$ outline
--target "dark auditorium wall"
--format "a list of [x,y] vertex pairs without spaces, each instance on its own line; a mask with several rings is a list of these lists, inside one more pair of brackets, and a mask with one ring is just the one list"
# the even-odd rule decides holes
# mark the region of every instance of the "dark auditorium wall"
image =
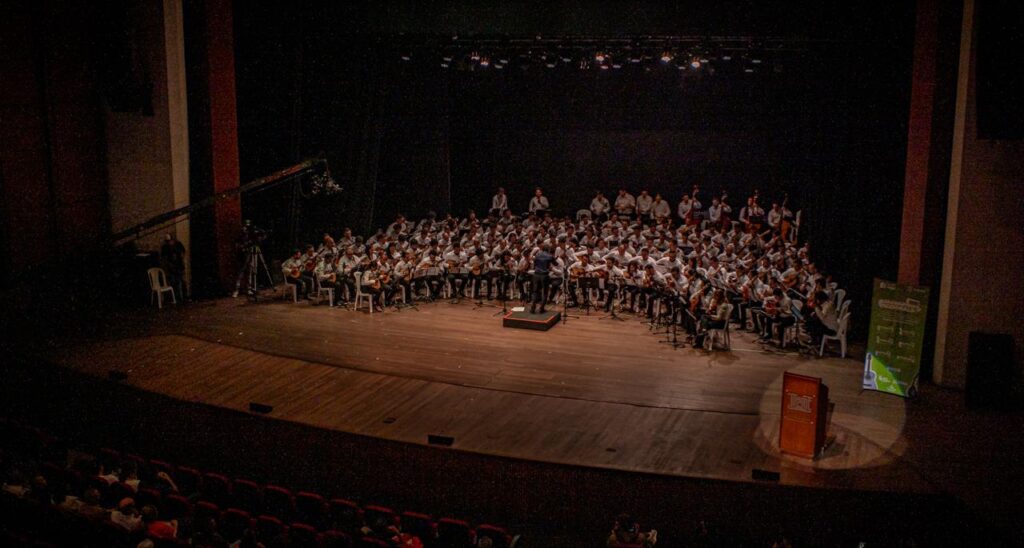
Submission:
[[[803,233],[812,242],[820,266],[851,291],[855,334],[865,329],[872,276],[896,277],[913,29],[912,3],[879,5],[886,17],[868,17],[822,6],[778,11],[727,4],[703,12],[630,3],[529,10],[507,6],[484,8],[457,2],[433,12],[407,4],[372,7],[361,4],[330,5],[263,2],[236,10],[240,151],[244,182],[323,151],[346,191],[340,196],[300,200],[299,227],[285,226],[299,241],[348,225],[363,233],[383,225],[400,212],[417,218],[428,211],[463,213],[470,208],[485,209],[496,185],[509,188],[512,208],[523,209],[534,184],[543,186],[561,213],[587,206],[595,187],[611,193],[618,186],[664,192],[674,208],[682,191],[699,182],[708,203],[711,192],[728,189],[738,210],[740,195],[756,187],[772,199],[788,190],[792,208],[805,210]],[[371,34],[479,32],[547,33],[692,32],[694,28],[715,34],[742,33],[830,38],[763,75],[721,74],[713,78],[681,80],[671,69],[630,75],[564,70],[555,74],[509,70],[502,74],[462,73],[416,63],[401,65],[390,38],[374,38]],[[267,224],[287,224],[292,197],[277,194],[244,201],[247,213]]]
[[15,0],[0,3],[0,190],[0,225],[0,254],[5,262],[0,265],[0,286],[8,287],[27,278],[56,257],[73,257],[96,248],[109,231],[103,124],[95,59],[97,14],[74,2],[51,0],[35,2]]

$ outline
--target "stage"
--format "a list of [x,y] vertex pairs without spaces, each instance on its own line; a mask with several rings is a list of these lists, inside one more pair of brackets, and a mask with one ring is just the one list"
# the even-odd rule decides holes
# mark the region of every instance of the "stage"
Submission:
[[[104,340],[57,342],[43,357],[67,368],[105,378],[112,369],[125,373],[130,386],[184,400],[247,412],[250,401],[274,407],[268,416],[322,428],[425,446],[431,433],[454,438],[453,448],[485,455],[658,474],[749,481],[754,468],[779,472],[782,484],[930,493],[935,488],[900,458],[907,448],[905,399],[860,390],[861,363],[856,359],[814,358],[762,349],[749,333],[732,333],[733,351],[707,352],[686,347],[674,349],[632,314],[623,322],[600,318],[600,313],[571,318],[548,332],[503,328],[499,309],[441,302],[372,314],[277,300],[253,304],[242,298],[135,313],[113,321]],[[780,455],[777,449],[781,379],[786,370],[824,378],[836,407],[829,431],[836,439],[816,461]]]

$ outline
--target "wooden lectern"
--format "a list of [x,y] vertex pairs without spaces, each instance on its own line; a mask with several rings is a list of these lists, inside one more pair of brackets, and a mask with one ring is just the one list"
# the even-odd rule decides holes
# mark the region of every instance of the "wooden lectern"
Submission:
[[820,378],[811,377],[785,372],[782,394],[779,445],[781,452],[813,459],[820,453],[825,443],[829,405],[828,394],[828,387],[822,383]]

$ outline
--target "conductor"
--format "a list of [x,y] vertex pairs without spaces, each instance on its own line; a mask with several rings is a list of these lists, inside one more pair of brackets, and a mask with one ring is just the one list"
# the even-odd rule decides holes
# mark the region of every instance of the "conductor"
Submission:
[[549,269],[551,264],[555,259],[551,253],[549,244],[543,244],[539,252],[533,258],[534,268],[531,280],[531,285],[532,293],[530,314],[535,314],[538,303],[540,304],[540,313],[545,313],[545,301],[548,289],[549,279]]

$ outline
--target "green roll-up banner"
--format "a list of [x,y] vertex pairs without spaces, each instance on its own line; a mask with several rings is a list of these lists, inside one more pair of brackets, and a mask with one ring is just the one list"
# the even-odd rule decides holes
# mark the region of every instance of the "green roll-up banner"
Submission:
[[874,284],[868,342],[864,368],[863,388],[909,397],[916,395],[929,293],[929,288],[902,284],[875,278]]

